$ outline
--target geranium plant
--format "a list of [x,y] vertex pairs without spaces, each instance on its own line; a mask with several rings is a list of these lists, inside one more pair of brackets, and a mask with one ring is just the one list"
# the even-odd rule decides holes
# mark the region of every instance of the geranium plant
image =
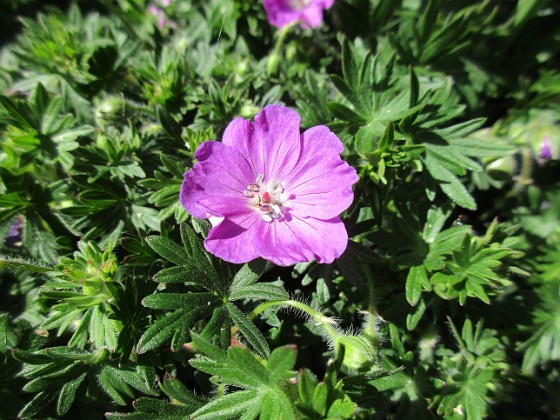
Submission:
[[0,418],[219,419],[407,419],[560,418],[557,393],[560,388],[560,191],[558,173],[560,144],[559,3],[548,0],[509,0],[493,2],[430,0],[180,0],[83,0],[72,2],[27,0],[4,2],[0,52]]

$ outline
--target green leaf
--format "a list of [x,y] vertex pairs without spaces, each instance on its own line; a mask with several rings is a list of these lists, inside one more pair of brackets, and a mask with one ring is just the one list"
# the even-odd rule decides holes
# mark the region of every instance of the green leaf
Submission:
[[52,401],[58,396],[59,390],[52,390],[50,391],[44,391],[37,394],[34,397],[30,402],[25,405],[18,415],[19,418],[31,418],[35,417]]
[[436,237],[443,227],[446,221],[449,217],[451,213],[450,206],[446,206],[444,207],[440,207],[430,208],[427,213],[426,218],[426,223],[425,223],[422,236],[425,242],[429,244],[434,242]]
[[255,358],[253,354],[245,349],[233,346],[227,351],[228,361],[228,365],[240,367],[244,367],[244,369],[238,369],[238,376],[236,377],[230,372],[230,376],[227,380],[231,383],[243,384],[244,387],[258,389],[264,384],[269,384],[269,373],[263,364]]
[[286,418],[283,416],[281,416],[281,403],[277,397],[273,393],[267,392],[269,393],[264,394],[261,400],[260,405],[260,418],[266,419],[279,418]]
[[194,334],[193,332],[192,337],[195,344],[200,350],[203,353],[212,359],[218,362],[225,362],[227,357],[226,352],[214,345],[204,337],[202,335]]
[[206,403],[206,400],[198,397],[185,387],[185,385],[175,378],[167,377],[160,383],[160,387],[165,394],[170,398],[173,404],[177,404],[194,409],[197,409]]
[[289,420],[296,419],[292,406],[292,402],[290,400],[281,389],[272,389],[262,396],[260,410],[260,418],[267,419],[277,418]]
[[196,234],[192,228],[185,223],[181,223],[180,228],[181,236],[184,248],[188,255],[191,255],[196,268],[205,278],[211,282],[213,290],[223,289],[222,278],[217,273],[213,265],[209,256],[203,248],[200,239]]
[[140,354],[146,353],[147,351],[155,349],[167,340],[174,334],[176,330],[183,327],[189,315],[189,309],[184,309],[176,311],[157,320],[146,330],[137,343],[137,352]]
[[24,260],[19,258],[15,258],[6,256],[0,256],[0,269],[20,270],[24,270],[30,272],[41,273],[45,273],[55,271],[54,269],[48,266],[42,265],[33,261],[29,260]]
[[382,136],[380,140],[378,148],[381,152],[385,152],[386,151],[393,146],[394,138],[394,129],[393,124],[390,120],[387,124],[385,131]]
[[201,420],[212,420],[217,418],[224,419],[233,419],[240,418],[243,413],[249,410],[253,412],[255,407],[260,407],[261,395],[257,390],[245,390],[243,391],[238,391],[227,394],[213,400],[193,413],[191,417]]
[[343,399],[338,399],[333,402],[329,408],[327,413],[327,417],[332,419],[337,418],[341,418],[342,419],[347,418],[351,418],[355,412],[358,405],[352,401],[348,395],[344,395]]
[[408,314],[406,320],[407,329],[410,331],[414,330],[423,316],[427,308],[427,307],[424,300],[420,298],[419,303],[419,304],[414,312],[415,313]]
[[177,265],[182,265],[189,266],[190,262],[184,250],[179,245],[172,241],[164,237],[160,236],[147,236],[146,241],[150,247],[162,257],[167,260]]
[[257,259],[243,265],[239,270],[234,277],[230,287],[230,295],[233,294],[242,292],[247,287],[255,284],[262,275],[273,266],[265,260],[261,259]]
[[277,382],[282,382],[294,376],[293,372],[291,371],[295,366],[297,355],[297,347],[294,345],[288,345],[274,349],[267,362],[267,364],[270,376]]
[[327,403],[328,395],[328,388],[326,382],[320,382],[315,388],[313,396],[313,400],[312,405],[315,412],[322,416],[325,416],[328,406],[328,401]]
[[76,127],[62,131],[62,132],[52,135],[52,139],[57,143],[70,142],[75,140],[80,137],[85,136],[95,131],[94,127],[87,125],[83,125],[85,126]]
[[406,298],[408,302],[411,306],[415,306],[418,302],[422,293],[423,285],[428,283],[428,277],[424,266],[416,266],[411,268],[407,277],[406,282]]
[[88,373],[83,373],[77,377],[63,384],[60,393],[57,404],[57,414],[61,416],[67,413],[74,401],[76,396],[77,391],[79,387],[85,378]]
[[229,346],[231,342],[231,321],[227,309],[221,306],[214,309],[213,314],[201,333],[201,335],[213,341],[213,343],[221,348],[225,348]]
[[179,420],[189,418],[189,416],[194,410],[184,406],[172,404],[168,402],[151,398],[142,397],[134,401],[134,407],[141,416],[140,418],[152,417],[165,418],[166,420],[175,419]]
[[366,122],[365,118],[364,118],[355,112],[347,106],[336,102],[329,102],[327,105],[329,110],[335,118],[342,120],[350,122],[349,123],[358,125]]
[[355,150],[359,153],[365,154],[372,153],[376,151],[378,147],[379,138],[380,138],[383,132],[383,126],[379,121],[374,121],[362,126],[357,132],[355,136],[354,142],[354,146]]
[[475,200],[465,187],[456,177],[452,177],[448,182],[440,183],[440,186],[443,191],[453,202],[462,207],[469,210],[476,210],[477,206]]
[[30,111],[29,107],[25,104],[4,96],[0,95],[0,104],[11,118],[13,123],[20,129],[29,130],[35,130],[37,127],[37,123]]
[[72,123],[72,116],[62,117],[61,119],[61,115],[63,105],[61,97],[54,97],[50,102],[44,114],[42,114],[40,132],[45,135],[53,134],[59,131],[66,125]]
[[533,18],[538,11],[543,9],[550,1],[548,0],[518,0],[513,21],[516,27],[520,27],[526,23],[532,18]]
[[438,160],[439,163],[457,175],[465,175],[466,170],[475,171],[482,171],[482,166],[473,160],[469,158],[460,152],[455,150],[454,146],[446,146],[436,145],[425,143],[425,147],[427,155]]
[[140,338],[137,344],[137,352],[141,354],[154,349],[173,337],[172,346],[172,350],[177,350],[188,340],[189,330],[195,322],[205,317],[211,313],[214,307],[213,305],[208,305],[208,301],[204,299],[200,299],[200,305],[180,309],[157,320],[148,328]]
[[49,103],[49,96],[47,91],[41,82],[36,85],[36,86],[34,91],[32,95],[32,103],[35,110],[36,115],[39,119],[45,112],[45,110]]
[[493,142],[471,138],[461,138],[452,140],[453,150],[464,155],[473,157],[482,158],[486,157],[489,158],[495,157],[495,158],[507,156],[515,153],[517,149],[509,145],[493,143]]
[[245,299],[254,300],[284,300],[289,299],[289,295],[285,289],[280,285],[268,283],[260,283],[245,287],[241,290],[237,289],[237,291],[230,293],[229,300],[233,301]]
[[147,307],[154,309],[172,310],[176,309],[189,308],[200,306],[208,305],[208,306],[216,304],[216,299],[213,293],[203,292],[198,293],[158,293],[147,296],[142,300],[142,304]]
[[270,354],[270,349],[266,340],[260,331],[256,328],[252,322],[248,320],[246,315],[241,312],[236,306],[227,302],[226,306],[233,322],[238,328],[240,332],[260,355],[266,357]]
[[299,376],[298,387],[298,391],[301,401],[309,405],[312,404],[314,392],[315,391],[316,379],[312,373],[306,369],[301,372]]
[[[482,126],[486,122],[485,118],[478,118],[470,120],[441,129],[434,130],[439,136],[448,141],[454,139],[451,143],[454,145],[465,145],[470,143],[475,149],[477,144],[485,144],[486,147],[492,145],[488,143],[475,140],[470,138],[466,138],[466,136]],[[498,144],[497,147],[501,147]]]
[[126,405],[125,397],[133,399],[134,393],[131,387],[145,394],[152,395],[157,395],[157,393],[151,384],[147,384],[136,371],[130,369],[117,368],[110,365],[104,365],[101,369],[98,375],[98,379],[103,391],[113,399],[118,405]]
[[183,143],[182,134],[182,130],[180,125],[170,116],[168,112],[163,109],[158,109],[158,115],[161,123],[164,129],[169,136],[178,142],[178,144]]
[[[154,275],[153,280],[162,283],[179,283],[183,282],[188,283],[191,276],[190,277],[191,272],[190,272],[181,266],[174,266],[167,268],[163,269]],[[196,284],[196,281],[191,283]]]
[[0,353],[5,353],[8,348],[8,315],[7,313],[3,313],[1,314],[0,315]]

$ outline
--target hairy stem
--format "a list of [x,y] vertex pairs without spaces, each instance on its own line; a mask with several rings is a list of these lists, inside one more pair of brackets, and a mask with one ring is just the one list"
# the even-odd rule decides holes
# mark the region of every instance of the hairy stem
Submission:
[[255,308],[252,312],[248,314],[248,318],[252,319],[265,310],[272,307],[292,307],[306,313],[316,324],[321,326],[330,339],[334,341],[338,338],[339,334],[336,328],[336,321],[324,315],[320,312],[301,302],[290,299],[288,300],[277,300],[264,302]]

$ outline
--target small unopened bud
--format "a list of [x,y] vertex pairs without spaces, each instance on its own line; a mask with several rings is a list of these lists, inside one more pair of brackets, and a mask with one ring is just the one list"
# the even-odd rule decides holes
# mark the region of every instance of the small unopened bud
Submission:
[[278,70],[278,69],[281,59],[280,55],[276,53],[272,53],[268,58],[266,67],[266,71],[268,76],[272,76],[276,74]]
[[516,174],[517,170],[517,164],[515,158],[512,156],[506,156],[494,160],[486,166],[486,170],[489,175],[493,178],[500,181],[504,181],[509,179]]
[[367,339],[361,336],[342,335],[335,340],[335,349],[338,353],[342,344],[344,347],[344,354],[342,364],[350,370],[353,371],[365,371],[370,370],[375,361],[375,350],[371,342]]

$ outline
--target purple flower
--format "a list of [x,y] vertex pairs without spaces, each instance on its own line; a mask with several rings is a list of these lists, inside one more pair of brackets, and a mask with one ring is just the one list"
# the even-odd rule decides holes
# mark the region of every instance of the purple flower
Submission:
[[314,259],[321,263],[330,263],[344,252],[348,243],[348,236],[339,214],[350,206],[353,199],[352,185],[358,180],[356,171],[339,157],[344,145],[326,126],[313,127],[300,134],[300,117],[296,112],[279,105],[269,105],[259,112],[252,123],[242,118],[235,119],[227,126],[221,142],[207,141],[200,145],[195,154],[198,161],[185,175],[180,194],[180,202],[190,214],[199,218],[209,218],[213,226],[205,242],[206,249],[211,253],[229,262],[242,263],[261,257],[280,265],[289,265]]
[[300,22],[302,27],[310,27],[314,28],[320,25],[323,20],[323,9],[329,9],[333,4],[335,0],[263,0],[263,4],[267,14],[268,21],[272,25],[280,28],[295,22]]
[[545,160],[550,160],[552,159],[552,155],[551,144],[549,137],[544,137],[543,141],[541,142],[539,154],[539,159],[544,161]]
[[10,226],[7,233],[5,240],[5,245],[12,246],[16,245],[22,241],[22,237],[24,221],[25,220],[23,215],[19,215],[16,219]]
[[156,2],[157,5],[153,3],[149,5],[148,9],[149,13],[153,15],[157,20],[157,24],[158,28],[162,31],[168,27],[172,29],[176,29],[176,22],[172,20],[168,20],[165,10],[159,8],[158,6],[166,7],[169,6],[170,2],[169,0],[161,0]]

